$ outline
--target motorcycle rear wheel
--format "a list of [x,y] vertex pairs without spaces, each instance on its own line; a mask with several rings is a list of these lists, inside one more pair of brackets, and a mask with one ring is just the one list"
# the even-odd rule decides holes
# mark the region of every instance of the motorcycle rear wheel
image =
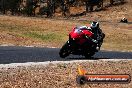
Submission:
[[96,53],[94,52],[88,52],[87,53],[86,52],[84,56],[86,57],[84,58],[90,58]]

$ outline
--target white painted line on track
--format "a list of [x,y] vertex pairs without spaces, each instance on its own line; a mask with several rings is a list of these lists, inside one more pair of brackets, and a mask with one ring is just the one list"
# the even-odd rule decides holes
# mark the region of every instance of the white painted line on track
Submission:
[[10,48],[10,46],[23,47],[30,47],[28,48],[32,47],[45,48],[60,48],[58,47],[45,46],[39,46],[29,45],[25,46],[27,45],[16,45],[18,46],[11,44],[1,44],[0,46],[4,47],[9,46]]
[[100,63],[109,61],[113,62],[124,61],[122,62],[129,61],[131,60],[121,59],[101,59],[99,60],[80,60],[66,61],[52,61],[38,62],[30,62],[22,63],[18,63],[4,64],[0,64],[0,69],[3,68],[15,68],[21,66],[26,67],[31,66],[35,66],[40,65],[45,66],[51,64],[62,64],[66,63],[64,64],[73,63],[78,63],[87,62],[98,63],[102,62]]

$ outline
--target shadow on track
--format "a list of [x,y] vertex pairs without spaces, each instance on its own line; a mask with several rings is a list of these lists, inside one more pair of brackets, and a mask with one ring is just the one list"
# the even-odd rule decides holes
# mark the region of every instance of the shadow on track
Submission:
[[[132,52],[126,52],[112,51],[101,51],[97,52],[92,58],[89,58],[93,60],[104,59],[132,59]],[[87,59],[83,57],[79,57],[79,58],[76,56],[77,57],[73,56],[74,57],[70,56],[69,55],[70,58],[67,59],[86,59],[85,60]]]
[[[29,47],[20,47],[13,46],[9,46],[5,47],[0,47],[0,64],[18,63],[33,62],[37,62],[52,61],[65,61],[78,60],[89,60],[85,58],[83,56],[71,55],[66,58],[60,58],[58,53],[59,53],[60,48],[59,50],[59,48],[39,48],[33,47],[35,48]],[[132,52],[124,52],[108,51],[101,51],[97,53],[92,57],[94,58],[88,59],[91,60],[106,59],[132,59]]]

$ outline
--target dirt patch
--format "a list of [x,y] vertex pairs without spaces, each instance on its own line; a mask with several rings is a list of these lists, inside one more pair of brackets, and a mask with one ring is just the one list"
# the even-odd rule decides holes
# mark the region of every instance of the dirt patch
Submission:
[[132,61],[126,61],[128,60],[120,61],[103,61],[99,60],[101,61],[88,62],[90,61],[81,62],[67,63],[54,64],[50,63],[49,65],[39,65],[23,66],[19,66],[14,68],[12,67],[1,68],[0,71],[0,88],[52,88],[91,88],[104,88],[102,87],[108,88],[112,88],[110,87],[117,88],[131,88],[132,84],[132,82],[131,82],[128,84],[113,84],[115,83],[107,84],[104,83],[100,84],[86,84],[82,86],[77,85],[76,80],[76,76],[78,75],[78,71],[77,69],[79,65],[84,69],[90,74],[128,74],[132,75]]

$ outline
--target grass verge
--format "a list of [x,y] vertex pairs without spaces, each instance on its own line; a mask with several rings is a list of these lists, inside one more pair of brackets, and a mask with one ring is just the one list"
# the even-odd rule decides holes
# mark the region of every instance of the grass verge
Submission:
[[[89,22],[73,20],[53,20],[47,19],[33,18],[17,17],[1,16],[0,19],[0,44],[5,44],[24,45],[45,46],[50,45],[48,46],[61,47],[68,39],[68,35],[74,25],[87,25]],[[132,30],[129,30],[131,26],[131,24],[110,23],[107,22],[102,22],[100,26],[106,35],[102,48],[102,49],[113,50],[117,51],[118,50],[128,51],[132,51],[132,46],[131,48],[132,40],[131,42],[132,36]]]

